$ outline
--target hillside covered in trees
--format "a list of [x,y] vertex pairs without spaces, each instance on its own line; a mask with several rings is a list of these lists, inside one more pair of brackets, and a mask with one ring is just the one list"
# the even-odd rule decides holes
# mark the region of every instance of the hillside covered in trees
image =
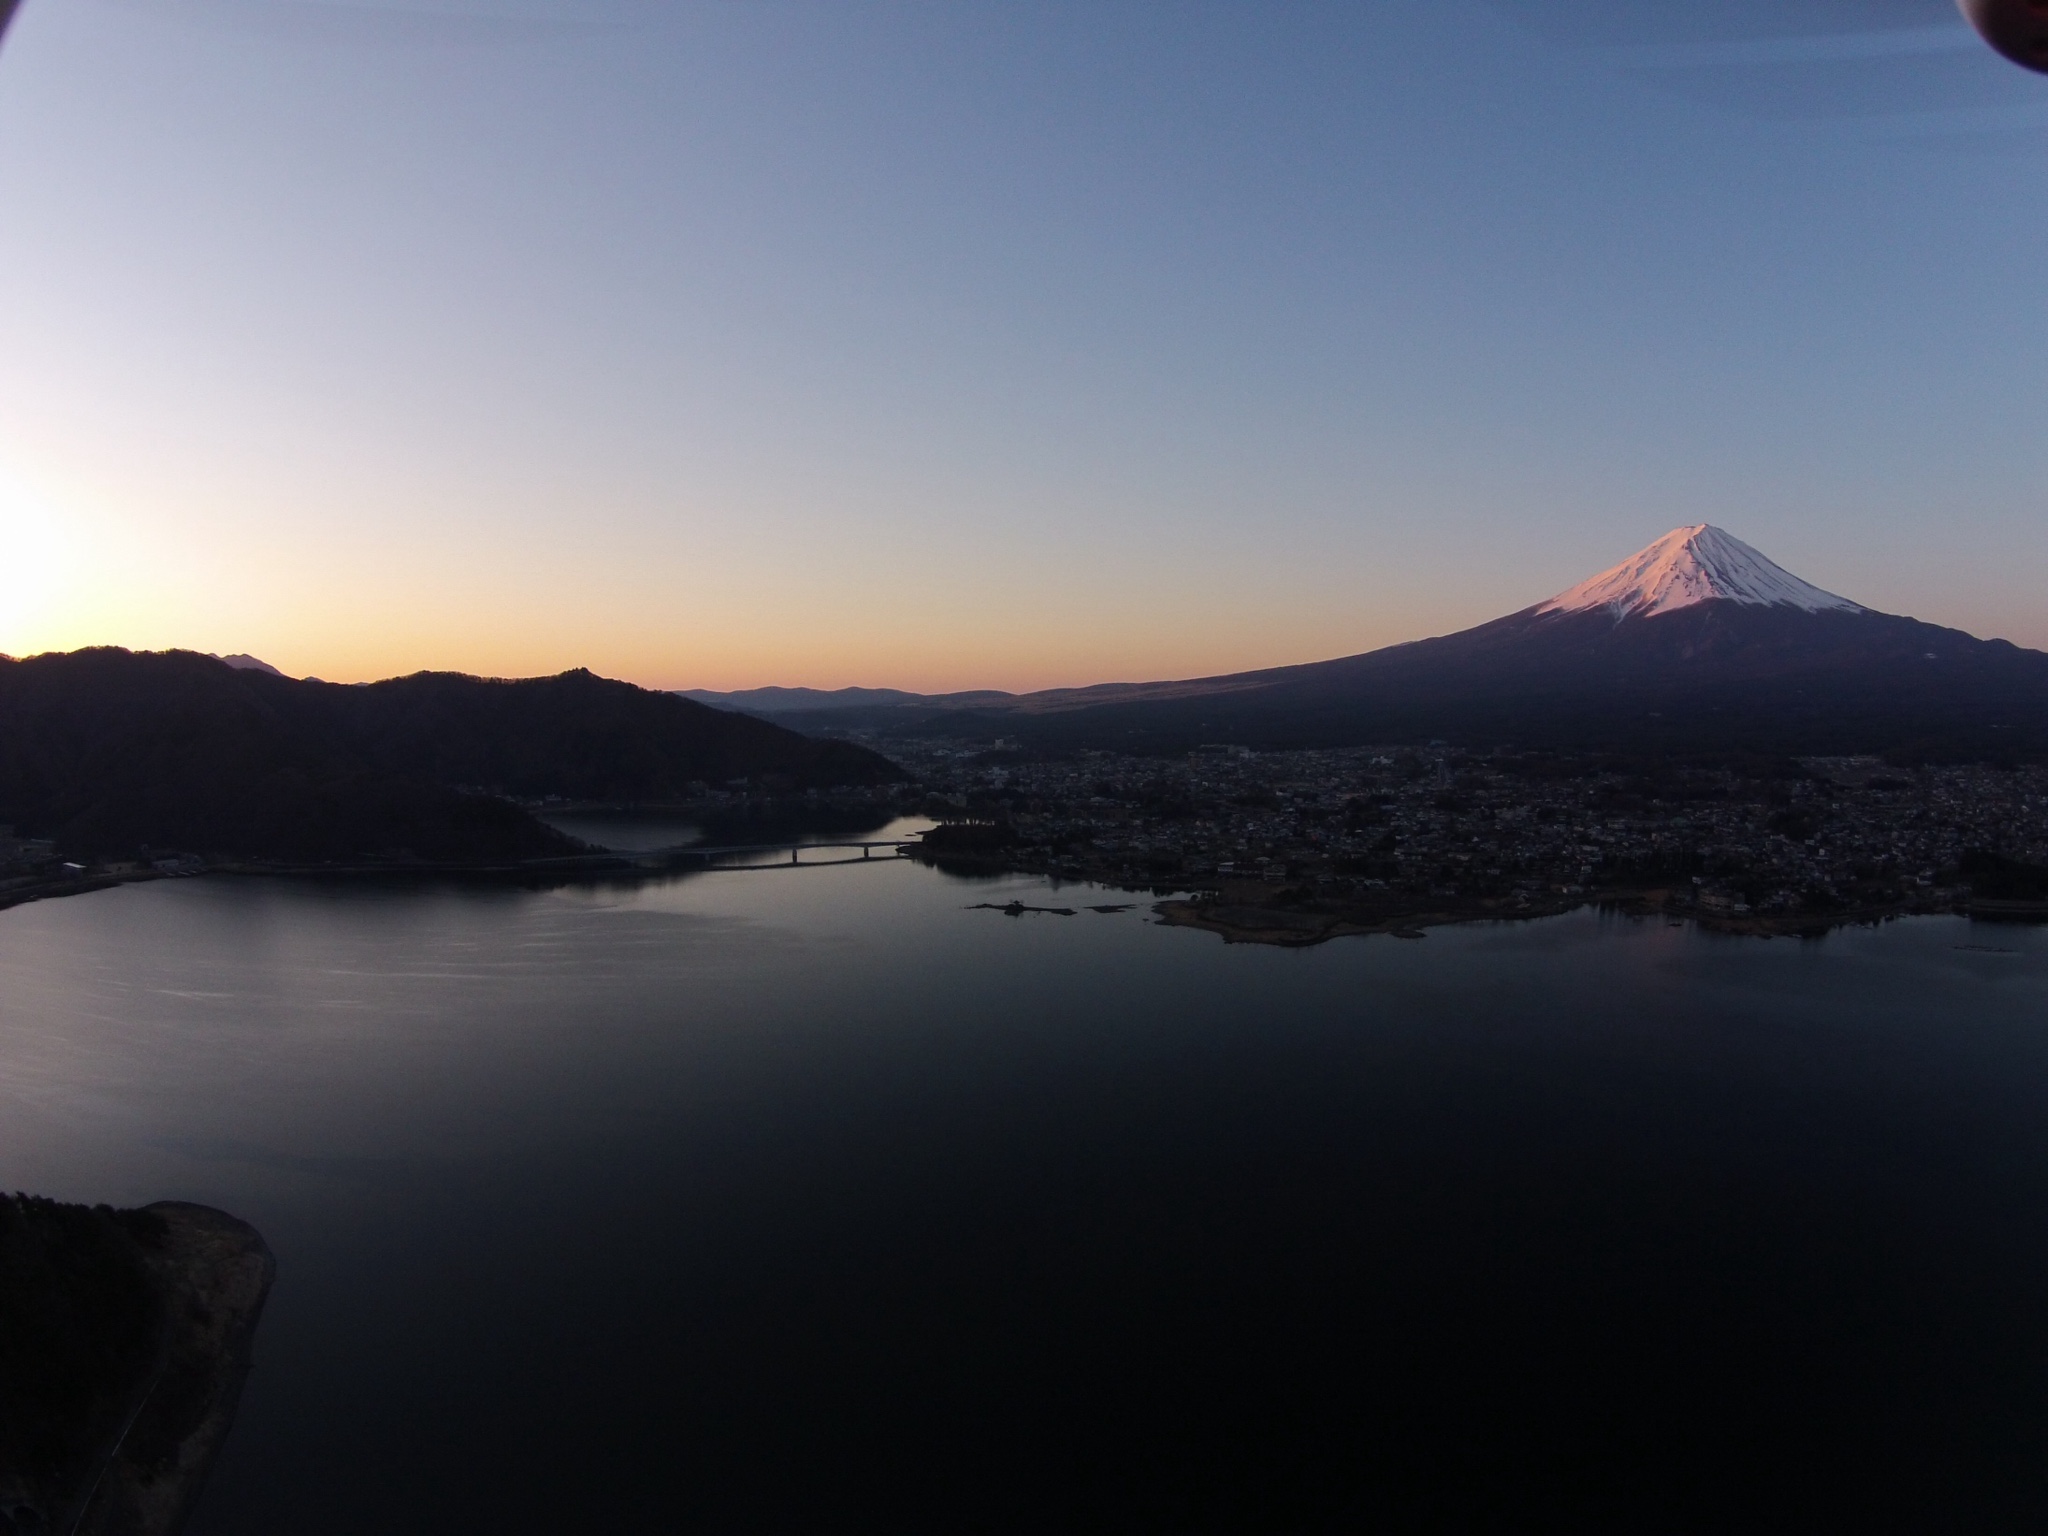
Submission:
[[199,653],[93,649],[0,661],[0,818],[26,835],[52,838],[65,857],[125,856],[142,847],[185,850],[208,856],[306,861],[492,862],[571,853],[575,845],[512,802],[516,797],[643,802],[686,798],[694,787],[741,780],[769,792],[883,782],[902,776],[886,759],[849,743],[816,741],[782,727],[578,670],[547,678],[505,681],[434,672],[352,687],[238,669]]

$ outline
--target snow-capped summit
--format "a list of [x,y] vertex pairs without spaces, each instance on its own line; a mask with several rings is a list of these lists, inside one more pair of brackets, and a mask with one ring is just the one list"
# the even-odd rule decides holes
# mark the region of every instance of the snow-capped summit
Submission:
[[1583,612],[1605,607],[1617,620],[1666,613],[1711,600],[1819,611],[1863,612],[1861,605],[1818,588],[1789,573],[1755,549],[1715,526],[1702,524],[1676,528],[1626,560],[1535,607],[1534,614]]

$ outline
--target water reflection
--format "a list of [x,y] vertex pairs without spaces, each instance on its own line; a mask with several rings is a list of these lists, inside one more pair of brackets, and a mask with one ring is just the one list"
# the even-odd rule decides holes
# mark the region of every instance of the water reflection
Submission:
[[[1532,1508],[1584,1529],[1743,1529],[1831,1522],[1864,1504],[1891,1523],[2028,1529],[2048,1508],[2038,1426],[2048,1422],[2048,948],[2042,933],[1930,919],[1803,944],[1735,940],[1593,916],[1275,952],[1152,925],[1145,905],[1019,878],[970,883],[898,863],[577,884],[542,890],[211,879],[135,886],[0,917],[0,1165],[9,1184],[87,1200],[205,1199],[256,1220],[283,1265],[242,1420],[193,1528],[201,1533],[449,1530],[1351,1528],[1364,1521],[1520,1528]],[[1010,899],[1078,915],[1009,919]]]
[[540,818],[566,834],[599,849],[627,853],[643,853],[692,845],[703,841],[703,821],[701,817],[622,810],[546,811]]
[[540,819],[595,848],[624,853],[645,853],[705,844],[716,846],[780,843],[808,844],[862,837],[906,836],[933,824],[926,818],[898,818],[886,809],[779,802],[744,803],[689,811],[606,809],[545,812]]

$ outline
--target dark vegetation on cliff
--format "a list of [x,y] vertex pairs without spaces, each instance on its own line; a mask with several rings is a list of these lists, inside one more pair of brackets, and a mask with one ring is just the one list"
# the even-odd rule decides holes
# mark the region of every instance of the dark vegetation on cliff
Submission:
[[0,1536],[169,1536],[183,1528],[233,1418],[276,1263],[258,1232],[232,1216],[206,1207],[166,1201],[136,1211],[89,1207],[20,1195],[0,1198]]
[[216,856],[301,861],[415,860],[468,863],[567,854],[577,846],[503,797],[644,801],[685,798],[694,786],[744,780],[777,791],[881,782],[900,776],[886,760],[851,743],[815,741],[778,726],[576,670],[550,678],[503,681],[432,672],[356,687],[266,675],[189,652],[142,653],[98,648],[0,662],[0,817],[29,834],[53,837],[67,857],[129,854],[143,846]]
[[166,1303],[150,1272],[149,1254],[165,1237],[166,1223],[150,1212],[86,1207],[19,1195],[0,1198],[0,1533],[37,1531],[42,1511],[68,1507],[80,1497],[156,1366]]

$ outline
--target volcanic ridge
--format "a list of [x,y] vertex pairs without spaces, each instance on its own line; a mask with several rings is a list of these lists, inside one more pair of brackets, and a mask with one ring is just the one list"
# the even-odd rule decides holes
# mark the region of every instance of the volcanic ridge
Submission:
[[794,710],[770,693],[696,697],[816,733],[1013,739],[1022,749],[1169,752],[1216,744],[1295,749],[1441,739],[1467,748],[1512,747],[1687,755],[1885,753],[1920,760],[2048,760],[2048,654],[1875,610],[1801,579],[1718,526],[1677,527],[1618,564],[1542,602],[1471,629],[1333,660],[1215,677],[1008,695],[942,695]]

